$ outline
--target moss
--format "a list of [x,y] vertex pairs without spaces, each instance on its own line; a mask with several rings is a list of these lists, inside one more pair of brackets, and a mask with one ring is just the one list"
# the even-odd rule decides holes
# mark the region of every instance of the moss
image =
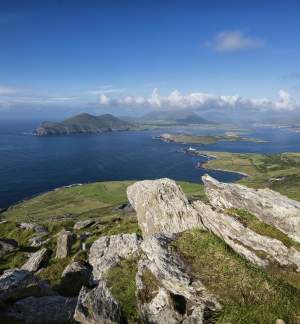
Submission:
[[136,288],[135,276],[137,271],[137,258],[132,258],[127,260],[123,260],[115,267],[109,270],[107,274],[107,282],[108,286],[111,290],[112,294],[120,304],[122,309],[123,317],[130,323],[136,323],[139,319],[135,292]]
[[146,269],[143,273],[141,278],[143,283],[144,289],[140,291],[139,292],[139,299],[142,304],[147,303],[148,303],[157,295],[160,286],[158,281],[155,276],[154,276],[150,270]]
[[222,310],[215,315],[217,323],[241,323],[245,324],[249,323],[274,323],[277,318],[281,318],[288,323],[292,323],[294,316],[300,313],[300,290],[278,280],[238,256],[221,241],[210,233],[199,230],[195,230],[186,232],[175,241],[174,246],[177,250],[190,265],[195,275],[200,278],[209,291],[216,295],[224,306]]

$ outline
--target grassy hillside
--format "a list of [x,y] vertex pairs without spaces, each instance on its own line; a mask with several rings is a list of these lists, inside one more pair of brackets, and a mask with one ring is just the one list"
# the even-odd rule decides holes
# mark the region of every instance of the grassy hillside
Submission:
[[[99,236],[134,232],[139,233],[135,213],[129,210],[120,208],[127,203],[126,188],[135,181],[114,181],[94,183],[54,190],[15,205],[0,215],[8,222],[0,223],[0,237],[12,238],[18,241],[19,248],[0,259],[0,274],[3,270],[22,266],[27,258],[26,253],[35,251],[30,245],[30,240],[37,235],[33,230],[24,230],[19,227],[20,222],[35,222],[45,225],[50,233],[43,238],[49,240],[45,245],[52,253],[46,268],[42,269],[38,276],[48,281],[58,293],[71,297],[78,292],[71,287],[66,287],[61,279],[61,275],[65,267],[72,261],[87,261],[87,251],[81,250],[79,238],[73,243],[71,255],[64,259],[55,259],[56,243],[56,233],[63,228],[72,230],[78,237],[84,233],[89,233],[85,241],[88,248]],[[224,307],[221,311],[213,314],[216,323],[274,323],[280,317],[288,323],[297,323],[295,316],[300,314],[300,281],[299,274],[289,269],[271,267],[265,271],[246,261],[235,253],[223,242],[211,233],[193,229],[179,235],[173,246],[189,265],[194,277],[199,277],[209,291],[216,295]],[[266,156],[255,154],[214,153],[213,154],[217,159],[209,161],[206,166],[248,173],[250,177],[241,181],[251,186],[268,186],[299,199],[299,184],[297,176],[299,172],[300,154],[284,154],[276,156]],[[122,261],[108,272],[107,277],[108,284],[114,296],[121,304],[122,312],[130,322],[138,321],[137,305],[135,291],[135,275],[137,268],[137,259]],[[261,222],[246,211],[233,209],[226,211],[240,220],[244,224],[258,233],[279,239],[287,246],[292,246],[299,250],[299,244],[295,244],[285,235],[274,228]],[[177,182],[189,198],[205,200],[203,185],[184,182]],[[73,227],[76,221],[88,218],[95,219],[95,224],[87,229],[75,230]],[[274,181],[274,176],[283,178],[278,182]]]
[[[116,213],[113,209],[127,202],[126,188],[136,181],[113,181],[111,182],[99,182],[66,188],[62,188],[42,194],[38,196],[15,205],[9,208],[8,210],[1,214],[1,218],[17,221],[40,222],[47,222],[56,221],[64,219],[81,219],[109,215]],[[203,187],[199,184],[184,182],[178,182],[186,194],[193,197],[198,198],[204,197]]]
[[295,317],[300,311],[300,290],[293,287],[281,280],[246,261],[236,254],[222,241],[210,233],[199,230],[188,231],[180,235],[174,244],[174,248],[183,256],[185,260],[191,267],[195,276],[201,280],[210,292],[217,296],[224,306],[222,310],[214,316],[217,323],[251,324],[255,323],[264,324],[273,324],[279,318],[283,319],[286,323],[298,323]]

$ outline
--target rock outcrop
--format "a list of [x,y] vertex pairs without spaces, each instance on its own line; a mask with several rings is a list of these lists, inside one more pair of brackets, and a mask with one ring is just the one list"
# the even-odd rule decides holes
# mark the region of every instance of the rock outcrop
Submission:
[[34,231],[35,232],[39,234],[47,234],[49,233],[46,227],[45,226],[33,223],[26,223],[24,222],[19,224],[20,228],[29,230],[29,229]]
[[[192,277],[185,263],[173,250],[171,245],[176,236],[169,236],[162,234],[157,234],[143,241],[141,247],[148,259],[139,261],[139,270],[136,277],[139,301],[139,306],[142,316],[147,323],[193,323],[195,315],[197,312],[197,319],[194,323],[201,323],[204,316],[204,312],[219,310],[221,306],[215,297],[209,293],[200,280]],[[189,316],[193,314],[193,318]]]
[[30,245],[32,247],[42,247],[40,246],[44,245],[50,241],[50,238],[46,238],[47,236],[47,234],[44,234],[42,233],[36,236],[34,236],[29,239]]
[[106,324],[120,323],[121,319],[121,312],[120,307],[116,300],[112,296],[104,281],[100,281],[97,287],[93,289],[89,289],[83,286],[79,295],[74,317],[77,322],[84,324],[97,324],[101,323]]
[[64,258],[69,256],[71,251],[73,241],[74,237],[72,232],[64,230],[63,230],[58,234],[57,241],[57,245],[56,258]]
[[300,202],[295,201],[269,189],[258,189],[258,190],[237,184],[225,183],[221,183],[208,175],[204,175],[202,179],[205,186],[205,192],[212,206],[219,210],[222,210],[230,208],[239,208],[244,209],[254,214],[262,221],[277,228],[288,235],[291,238],[300,242]]
[[35,272],[40,269],[40,268],[48,259],[50,254],[48,249],[47,248],[43,248],[38,251],[32,254],[27,261],[22,267],[21,269],[33,272]]
[[43,297],[29,297],[22,299],[18,301],[11,307],[7,313],[7,316],[9,316],[13,319],[21,322],[22,323],[30,324],[39,323],[52,324],[57,323],[55,324],[73,323],[73,317],[77,301],[77,298],[68,298],[60,296],[47,296]]
[[78,295],[79,292],[82,286],[89,286],[92,272],[92,267],[82,262],[73,262],[67,266],[64,270],[62,274],[61,280],[61,284],[65,287],[70,294],[71,295]]
[[4,238],[0,238],[0,257],[2,257],[8,253],[12,252],[13,251],[18,247],[18,243],[14,239]]
[[15,300],[26,297],[31,296],[39,296],[52,295],[53,293],[48,284],[43,281],[34,275],[33,273],[26,270],[12,269],[4,272],[0,278],[0,303],[9,300]]
[[246,227],[233,217],[215,211],[209,206],[200,201],[195,201],[193,205],[199,214],[206,229],[207,229],[220,238],[236,252],[248,260],[262,267],[267,267],[270,263],[277,263],[281,266],[291,266],[299,271],[300,271],[300,252],[293,247],[289,248],[280,241],[276,239],[261,235]]
[[74,226],[74,230],[80,230],[88,227],[94,224],[95,224],[95,220],[89,219],[85,220],[76,222]]
[[89,258],[89,262],[93,267],[93,277],[95,281],[100,280],[107,271],[112,267],[116,265],[121,260],[138,254],[141,242],[141,239],[135,234],[122,234],[118,235],[110,236],[105,236],[101,237],[93,243],[90,249]]
[[173,180],[167,179],[160,179],[158,180],[147,180],[137,182],[127,188],[127,193],[128,199],[137,213],[138,222],[143,234],[143,237],[146,238],[154,234],[161,233],[168,234],[182,232],[182,231],[196,227],[203,228],[200,217],[197,213],[191,206],[188,200],[178,185]]

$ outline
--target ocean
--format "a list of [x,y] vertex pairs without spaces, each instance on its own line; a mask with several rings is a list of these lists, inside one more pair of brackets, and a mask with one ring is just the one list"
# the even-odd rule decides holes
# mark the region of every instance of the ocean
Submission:
[[[205,158],[194,157],[184,154],[182,150],[190,146],[159,141],[155,137],[164,132],[179,131],[176,129],[141,131],[115,132],[100,134],[40,137],[30,134],[37,124],[33,122],[0,122],[0,208],[5,208],[19,201],[37,194],[51,190],[55,188],[76,183],[84,183],[109,180],[148,179],[167,177],[177,180],[200,182],[203,174],[208,173],[220,180],[226,182],[236,181],[242,177],[238,174],[219,171],[209,171],[195,167],[198,162],[205,161]],[[273,153],[289,151],[300,151],[300,134],[291,132],[285,129],[252,129],[248,136],[269,140],[269,143],[221,142],[217,144],[201,146],[193,145],[193,147],[208,150],[239,152]],[[193,133],[203,134],[193,129]]]

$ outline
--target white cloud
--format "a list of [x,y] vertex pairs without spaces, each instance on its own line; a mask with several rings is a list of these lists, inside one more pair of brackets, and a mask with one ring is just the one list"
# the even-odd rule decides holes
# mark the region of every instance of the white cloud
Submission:
[[110,100],[110,99],[107,95],[103,94],[102,94],[99,96],[99,100],[100,104],[107,105],[105,104],[109,104]]
[[262,47],[264,45],[264,41],[258,38],[249,36],[244,34],[243,32],[238,30],[232,31],[223,31],[215,35],[215,37],[210,41],[205,42],[205,46],[213,49],[218,52],[230,52],[242,50],[247,49]]
[[19,94],[23,92],[23,90],[15,87],[12,87],[4,85],[0,85],[0,96],[7,96]]
[[123,88],[116,88],[110,85],[104,85],[106,86],[98,87],[100,88],[94,90],[90,90],[86,92],[87,94],[96,95],[107,94],[116,93],[120,93],[125,91],[125,89]]
[[289,93],[284,90],[280,90],[278,94],[279,98],[273,101],[266,98],[246,98],[236,95],[219,95],[201,92],[193,92],[185,95],[181,94],[179,90],[172,91],[169,95],[163,96],[159,94],[159,90],[155,88],[150,97],[136,96],[127,96],[116,98],[112,98],[103,94],[99,96],[99,103],[102,105],[110,105],[114,107],[135,108],[166,109],[184,109],[188,108],[193,109],[227,108],[238,109],[253,109],[262,111],[267,110],[294,110],[300,107],[290,95]]

